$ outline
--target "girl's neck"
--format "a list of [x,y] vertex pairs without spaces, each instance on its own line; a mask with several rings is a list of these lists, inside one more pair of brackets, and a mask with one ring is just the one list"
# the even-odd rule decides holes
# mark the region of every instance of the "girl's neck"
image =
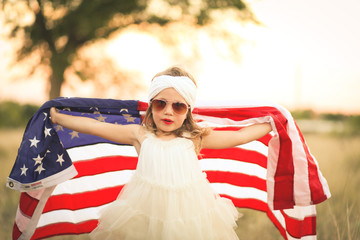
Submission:
[[177,137],[173,132],[166,132],[159,130],[157,130],[155,134],[157,137],[163,140],[171,140]]

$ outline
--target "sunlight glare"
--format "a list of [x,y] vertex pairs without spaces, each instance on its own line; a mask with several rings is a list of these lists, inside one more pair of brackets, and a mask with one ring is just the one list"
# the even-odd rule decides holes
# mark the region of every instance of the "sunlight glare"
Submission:
[[115,59],[117,65],[122,68],[126,68],[131,70],[135,70],[143,72],[149,72],[154,73],[154,65],[161,66],[167,66],[166,57],[167,53],[156,38],[147,33],[134,30],[125,31],[113,38],[109,40],[106,49],[107,54]]

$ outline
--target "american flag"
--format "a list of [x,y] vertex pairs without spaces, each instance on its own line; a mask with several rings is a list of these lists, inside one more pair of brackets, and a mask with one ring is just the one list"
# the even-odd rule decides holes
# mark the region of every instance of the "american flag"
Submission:
[[[45,103],[30,120],[26,128],[16,161],[8,179],[7,186],[22,192],[20,198],[13,231],[13,239],[40,239],[60,235],[89,233],[97,226],[100,210],[116,199],[123,186],[128,182],[137,165],[137,154],[132,146],[111,142],[101,138],[80,133],[52,124],[49,115],[50,107],[56,107],[67,114],[94,118],[98,120],[115,124],[141,124],[143,114],[147,107],[146,103],[140,101],[124,100],[80,98],[59,98]],[[330,197],[328,185],[319,170],[316,160],[311,154],[301,133],[290,113],[285,109],[279,106],[268,104],[241,103],[230,107],[210,106],[199,106],[192,112],[200,125],[212,127],[218,131],[227,129],[236,130],[255,123],[270,122],[273,129],[271,133],[253,142],[232,148],[219,150],[203,149],[199,158],[200,164],[212,186],[221,196],[229,198],[238,208],[249,208],[265,212],[285,239],[316,239],[316,212],[314,204],[320,203]]]

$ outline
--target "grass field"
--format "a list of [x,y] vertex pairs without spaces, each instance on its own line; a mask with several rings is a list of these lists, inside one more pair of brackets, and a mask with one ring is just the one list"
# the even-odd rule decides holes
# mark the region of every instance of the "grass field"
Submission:
[[[348,239],[360,239],[360,196],[359,192],[360,178],[360,136],[342,136],[307,134],[305,137],[312,153],[316,157],[318,161],[322,172],[329,184],[332,196],[329,200],[317,206],[317,231],[318,239],[335,239],[339,240]],[[23,129],[18,129],[14,130],[0,130],[0,211],[1,215],[0,220],[0,239],[11,239],[11,235],[14,218],[18,202],[19,193],[5,187],[6,179],[10,172],[17,153],[17,149],[22,138]],[[264,213],[259,212],[247,209],[239,209],[245,215],[238,222],[238,234],[240,238],[249,240],[254,239],[282,239],[277,230]],[[52,239],[87,239],[86,236],[57,237]]]

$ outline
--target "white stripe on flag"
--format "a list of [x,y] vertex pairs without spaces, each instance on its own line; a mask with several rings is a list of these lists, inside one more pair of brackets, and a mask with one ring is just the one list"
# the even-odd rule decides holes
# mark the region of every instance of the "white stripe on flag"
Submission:
[[21,211],[19,207],[18,206],[15,218],[15,222],[21,232],[23,232],[26,228],[28,225],[30,221],[30,218],[29,217],[24,215]]
[[57,185],[52,195],[68,194],[83,193],[81,192],[93,191],[105,188],[118,186],[123,185],[128,182],[133,174],[134,170],[123,170],[121,171],[109,172],[95,175],[91,176],[86,176],[79,178],[72,179]]
[[[133,146],[123,145],[119,145],[108,143],[100,143],[92,145],[85,146],[81,146],[73,148],[67,149],[67,153],[68,152],[73,162],[103,157],[119,155],[129,157],[138,157],[138,154]],[[246,150],[255,151],[267,157],[268,151],[268,147],[261,142],[257,141],[253,141],[239,146],[237,147]]]
[[240,173],[252,176],[256,176],[262,179],[266,180],[266,169],[256,164],[226,159],[204,158],[199,161],[201,169],[204,171],[214,171],[233,172]]
[[77,147],[68,149],[67,150],[73,162],[81,161],[103,157],[112,156],[116,156],[118,155],[130,157],[136,157],[138,156],[134,147],[133,146],[123,145],[119,145],[107,143],[100,143],[98,144],[90,145]]
[[243,199],[249,199],[247,198],[253,199],[257,199],[262,201],[266,203],[267,199],[267,193],[264,191],[249,187],[241,187],[228,184],[224,183],[211,183],[212,188],[218,193],[221,194],[225,194],[232,197]]
[[289,217],[300,220],[304,220],[305,217],[314,216],[316,216],[316,209],[315,205],[312,205],[308,206],[294,206],[294,208],[292,209],[284,209],[284,211]]
[[255,151],[265,156],[269,155],[268,154],[268,147],[261,142],[259,141],[251,141],[251,142],[244,144],[238,146],[238,148],[244,149],[246,150]]
[[42,227],[48,225],[59,223],[72,223],[76,224],[82,222],[99,218],[99,213],[100,211],[111,203],[109,203],[97,207],[93,207],[76,210],[75,211],[71,210],[57,210],[45,213],[42,214],[39,220],[37,227]]
[[275,217],[278,221],[282,227],[282,228],[286,230],[286,226],[284,217],[281,213],[280,210],[271,210]]

